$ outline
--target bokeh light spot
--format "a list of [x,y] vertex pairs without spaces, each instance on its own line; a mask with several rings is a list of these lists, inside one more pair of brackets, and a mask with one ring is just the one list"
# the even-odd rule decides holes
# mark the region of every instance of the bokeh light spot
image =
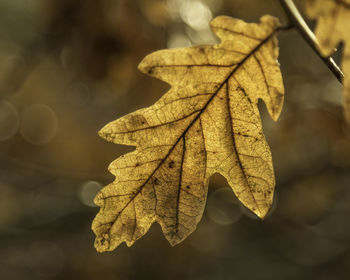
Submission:
[[81,202],[85,205],[91,207],[98,207],[94,204],[93,200],[96,195],[101,189],[103,187],[101,183],[94,181],[89,181],[87,182],[86,182],[80,187],[78,195]]
[[223,225],[229,225],[234,223],[238,221],[242,215],[238,202],[233,192],[228,188],[220,188],[211,193],[208,199],[207,206],[207,211],[209,218],[218,224]]
[[0,100],[0,141],[6,140],[14,136],[18,130],[19,124],[19,117],[16,108],[10,103],[6,101],[2,100]]
[[170,48],[179,48],[191,46],[191,42],[187,36],[183,34],[179,33],[173,33],[170,37],[167,42],[167,47]]
[[23,138],[30,143],[36,145],[43,145],[49,143],[56,135],[58,131],[58,122],[57,117],[55,113],[49,106],[42,104],[34,104],[29,107],[23,111],[21,115],[20,132]]
[[192,28],[196,30],[202,30],[208,28],[209,21],[212,19],[212,14],[208,6],[203,3],[200,1],[185,1],[181,6],[180,11],[180,15],[183,21],[187,24]]

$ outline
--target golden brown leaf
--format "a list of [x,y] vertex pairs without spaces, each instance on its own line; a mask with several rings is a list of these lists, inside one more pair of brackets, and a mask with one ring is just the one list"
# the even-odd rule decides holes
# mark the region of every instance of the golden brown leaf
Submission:
[[306,0],[306,14],[312,19],[317,19],[317,23],[315,33],[321,46],[321,52],[326,57],[330,56],[338,45],[342,42],[344,43],[344,48],[342,62],[342,69],[345,74],[344,82],[344,98],[345,116],[350,123],[350,31],[349,27],[350,23],[350,0]]
[[109,170],[116,176],[116,180],[102,190],[95,198],[95,203],[102,208],[94,220],[92,227],[96,235],[95,246],[99,252],[112,250],[124,241],[129,247],[147,232],[153,222],[158,222],[169,242],[174,245],[180,242],[194,231],[204,212],[209,176],[218,172],[224,176],[241,202],[261,218],[265,216],[272,202],[275,181],[270,150],[263,134],[257,103],[259,98],[263,99],[272,118],[276,121],[282,109],[284,93],[281,74],[277,60],[278,52],[276,33],[279,26],[278,20],[270,16],[263,16],[260,24],[248,24],[240,20],[221,16],[211,21],[211,28],[221,40],[220,44],[212,46],[200,46],[181,49],[163,50],[150,54],[140,63],[139,68],[142,72],[171,84],[172,88],[152,106],[136,111],[106,125],[100,132],[101,136],[114,143],[137,146],[136,150],[120,157],[110,165]]

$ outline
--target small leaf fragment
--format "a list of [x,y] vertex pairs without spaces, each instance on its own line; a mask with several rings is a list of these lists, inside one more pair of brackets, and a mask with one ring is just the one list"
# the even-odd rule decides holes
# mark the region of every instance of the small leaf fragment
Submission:
[[342,41],[344,44],[344,49],[342,57],[342,69],[345,75],[343,82],[344,86],[344,105],[345,117],[350,124],[350,31],[349,27],[350,23],[350,0],[307,0],[305,3],[306,12],[309,18],[318,20],[315,30],[316,36],[321,46],[321,51],[325,58],[331,55]]

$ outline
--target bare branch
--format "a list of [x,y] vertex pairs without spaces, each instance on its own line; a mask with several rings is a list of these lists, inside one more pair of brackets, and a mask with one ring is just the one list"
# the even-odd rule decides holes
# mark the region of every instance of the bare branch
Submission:
[[344,74],[340,68],[333,59],[332,57],[325,57],[321,54],[320,50],[321,48],[319,43],[315,35],[308,26],[303,18],[292,0],[280,0],[280,2],[292,24],[296,27],[301,34],[309,45],[315,52],[324,62],[330,70],[342,84],[343,82]]

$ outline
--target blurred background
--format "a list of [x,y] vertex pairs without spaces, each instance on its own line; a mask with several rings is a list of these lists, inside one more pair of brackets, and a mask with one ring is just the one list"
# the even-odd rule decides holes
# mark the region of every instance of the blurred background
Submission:
[[[268,217],[262,222],[239,204],[224,179],[219,175],[212,177],[205,214],[196,231],[181,244],[171,247],[162,235],[159,225],[154,224],[148,234],[128,249],[124,244],[113,252],[98,254],[93,247],[94,236],[89,226],[98,210],[91,200],[103,186],[114,179],[106,170],[110,162],[133,148],[114,145],[98,137],[97,131],[107,123],[134,110],[151,105],[168,89],[168,85],[144,75],[137,70],[137,65],[146,54],[159,49],[216,43],[216,39],[208,28],[208,22],[217,15],[227,15],[255,22],[264,14],[271,14],[279,17],[287,25],[286,17],[277,0],[4,0],[0,1],[0,280],[60,279],[243,279],[350,279],[350,128],[345,124],[342,112],[342,86],[295,30],[279,34],[281,52],[280,59],[286,90],[285,106],[279,121],[275,124],[268,116],[264,104],[260,104],[265,132],[272,150],[277,181],[274,205]],[[336,58],[340,62],[341,49]]]

